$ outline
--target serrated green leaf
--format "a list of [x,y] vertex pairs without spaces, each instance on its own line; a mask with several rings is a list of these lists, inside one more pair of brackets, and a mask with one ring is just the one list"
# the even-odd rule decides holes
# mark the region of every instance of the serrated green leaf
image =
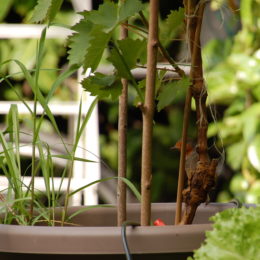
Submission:
[[172,103],[178,96],[181,92],[186,90],[189,87],[190,83],[190,79],[187,77],[185,77],[178,81],[173,81],[169,83],[162,87],[162,90],[158,96],[158,101],[157,107],[158,111],[160,111],[165,107]]
[[98,66],[101,59],[104,51],[107,46],[108,42],[109,41],[111,37],[111,33],[106,33],[102,31],[103,27],[99,26],[94,26],[94,27],[91,32],[90,36],[91,38],[89,42],[89,46],[87,49],[87,53],[85,57],[84,58],[84,62],[83,66],[85,70],[89,68],[93,71],[95,71]]
[[120,5],[119,14],[119,19],[118,17],[119,22],[121,22],[127,19],[128,17],[132,16],[138,12],[144,9],[144,4],[138,0],[125,0],[121,6]]
[[181,25],[184,21],[183,22],[184,16],[184,8],[180,8],[177,10],[171,10],[170,14],[167,16],[166,23],[168,26],[172,26],[171,30],[172,29],[176,27],[181,26],[179,25],[184,26],[182,25]]
[[86,55],[89,44],[91,37],[91,33],[93,26],[93,24],[89,22],[82,19],[79,23],[72,27],[72,30],[76,31],[75,32],[72,36],[69,37],[69,46],[70,50],[68,51],[69,55],[68,58],[70,66],[71,65],[75,64],[79,65],[83,65],[85,55]]
[[48,12],[49,9],[52,3],[52,0],[38,0],[37,3],[37,4],[34,9],[32,19],[31,17],[31,22],[36,23],[42,22],[42,21],[46,19]]
[[60,8],[63,2],[63,0],[38,0],[33,12],[33,15],[31,19],[31,22],[38,23],[48,20],[48,22],[52,22]]
[[116,26],[117,22],[117,6],[115,3],[108,1],[101,5],[100,5],[98,10],[95,10],[84,12],[84,15],[87,20],[92,22],[93,24],[100,25],[103,27],[104,31],[108,32],[114,28]]
[[129,71],[126,67],[126,65],[123,61],[119,54],[118,53],[115,48],[113,48],[110,53],[110,55],[108,59],[108,61],[110,61],[116,69],[117,71],[119,76],[126,79],[131,79],[129,75]]
[[161,26],[160,37],[161,40],[166,47],[177,35],[182,29],[184,26],[184,8],[180,8],[177,10],[172,10],[168,16],[165,22],[165,26]]
[[117,99],[118,97],[121,93],[122,87],[120,81],[116,81],[116,77],[113,75],[106,75],[99,73],[95,73],[95,75],[84,79],[82,82],[82,85],[85,90],[90,92],[92,96],[98,96],[99,99],[110,98],[113,100]]
[[[143,61],[146,60],[146,41],[144,40],[138,40],[140,39],[134,40],[129,38],[127,39],[117,41],[118,47],[115,46],[111,51],[108,59],[113,65],[116,69],[120,77],[125,78],[131,80],[130,71],[133,67],[134,68],[137,62],[138,61],[142,59]],[[117,50],[116,48],[118,48],[118,52]]]
[[121,4],[119,8],[118,7],[114,2],[110,1],[105,1],[103,4],[99,5],[99,9],[98,10],[86,11],[82,14],[87,20],[92,22],[93,24],[102,26],[103,27],[103,31],[108,33],[109,32],[113,30],[118,24],[126,19],[131,16],[144,9],[144,5],[138,0],[126,0]]
[[63,0],[52,0],[52,3],[50,8],[48,12],[48,18],[49,22],[52,22],[54,19],[56,15],[59,11],[63,2]]
[[123,55],[126,62],[129,68],[130,69],[134,68],[137,62],[138,61],[142,60],[143,65],[144,64],[146,60],[146,41],[144,40],[136,39],[136,40],[129,38],[128,38],[121,40],[117,41],[119,49],[120,49],[122,55]]

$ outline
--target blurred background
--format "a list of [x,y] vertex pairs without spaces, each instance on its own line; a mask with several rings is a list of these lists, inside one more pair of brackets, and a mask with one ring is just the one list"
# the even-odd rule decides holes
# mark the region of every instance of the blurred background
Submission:
[[[210,123],[208,132],[210,157],[219,158],[220,162],[218,169],[216,186],[211,195],[211,200],[225,202],[235,198],[248,203],[257,203],[260,198],[260,25],[260,1],[211,0],[207,5],[202,28],[203,59],[205,76],[208,92],[208,118]],[[175,201],[176,197],[179,157],[178,151],[170,149],[181,137],[185,92],[178,94],[174,103],[163,110],[155,113],[153,148],[154,146],[152,202],[166,202]],[[118,135],[117,131],[118,103],[106,100],[99,102],[100,157],[103,161],[102,176],[111,176],[117,172],[117,149]],[[128,159],[127,172],[128,176],[139,188],[140,180],[142,116],[139,110],[134,104],[135,94],[130,87],[129,91],[128,146]],[[181,30],[176,30],[173,35],[168,33],[170,29],[166,25],[165,20],[172,10],[177,10],[183,6],[182,1],[163,0],[160,7],[160,34],[162,38],[169,34],[171,39],[164,38],[164,44],[174,59],[189,69],[188,63],[187,46],[185,42],[184,23],[180,20],[179,25]],[[46,51],[43,62],[43,67],[51,69],[42,72],[40,81],[42,92],[47,94],[52,83],[59,73],[65,69],[68,65],[66,54],[68,49],[67,42],[62,39],[47,39],[46,44]],[[30,69],[34,68],[35,61],[36,39],[4,39],[0,39],[0,62],[14,58],[20,60]],[[36,0],[0,0],[0,22],[12,24],[29,23]],[[21,74],[15,74],[10,80],[16,89],[12,89],[5,81],[0,83],[0,100],[18,100],[14,90],[27,100],[31,100],[33,94]],[[61,101],[70,101],[76,99],[76,91],[77,79],[75,75],[63,83],[55,94],[55,99]],[[75,24],[75,14],[71,1],[66,0],[55,21],[70,26]],[[99,190],[105,189],[112,190],[114,195],[100,193],[100,202],[110,203],[115,201],[115,185],[108,186],[104,185]],[[68,116],[56,116],[57,121],[62,128],[63,134],[68,136],[70,125]],[[195,113],[193,108],[188,136],[191,141],[196,142]],[[1,76],[17,73],[18,69],[12,62],[1,67]],[[46,118],[44,130],[48,139],[54,135],[50,124]],[[20,119],[24,127],[30,127],[30,118],[25,115]],[[97,9],[101,1],[94,0],[92,4],[93,9]],[[5,116],[1,115],[0,119],[1,125],[6,121]],[[140,81],[145,77],[144,73],[137,76]],[[104,56],[102,67],[106,67],[106,60]],[[24,168],[27,168],[25,156]],[[159,56],[160,62],[165,61]],[[137,18],[135,23],[140,24]]]

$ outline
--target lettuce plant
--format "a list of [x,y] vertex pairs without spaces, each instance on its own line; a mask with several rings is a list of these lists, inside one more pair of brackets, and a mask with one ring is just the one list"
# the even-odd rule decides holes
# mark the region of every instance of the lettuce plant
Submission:
[[196,250],[193,258],[189,258],[189,260],[243,260],[241,259],[253,260],[260,259],[260,236],[259,232],[260,228],[260,223],[259,219],[260,213],[260,207],[253,208],[255,207],[246,208],[244,207],[239,209],[235,208],[229,209],[219,213],[212,217],[211,220],[214,221],[213,230],[206,233],[206,239],[204,244],[197,250]]

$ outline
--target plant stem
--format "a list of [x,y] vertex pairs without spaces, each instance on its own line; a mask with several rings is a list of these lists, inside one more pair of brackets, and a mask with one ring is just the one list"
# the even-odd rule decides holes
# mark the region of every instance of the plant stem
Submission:
[[[193,86],[190,86],[187,92],[185,101],[184,114],[182,133],[181,150],[180,156],[179,171],[178,182],[177,193],[176,206],[175,221],[175,225],[179,224],[181,220],[182,206],[182,202],[183,198],[182,193],[184,188],[185,174],[186,149],[187,139],[187,135],[189,124],[191,105],[192,92],[191,87]],[[192,28],[190,28],[192,24],[191,21],[192,20],[194,16],[195,6],[195,1],[193,0],[192,1],[184,0],[185,12],[187,18],[186,21],[186,34],[188,35],[189,47],[191,52],[194,40],[193,26]]]
[[157,59],[158,45],[158,22],[159,0],[150,0],[150,11],[149,28],[147,50],[147,71],[146,80],[145,101],[144,106],[142,110],[143,116],[142,148],[141,190],[142,194],[141,205],[141,225],[145,225],[145,226],[150,224],[151,206],[151,191],[152,169],[152,145],[153,123],[154,106],[155,92],[156,70]]
[[195,170],[188,177],[188,186],[182,193],[185,204],[185,208],[181,223],[182,224],[191,224],[195,215],[198,206],[207,200],[208,192],[214,187],[215,181],[215,173],[218,160],[213,158],[211,161],[208,155],[207,136],[208,123],[207,118],[207,110],[206,105],[207,91],[204,84],[202,62],[200,39],[202,21],[205,5],[205,1],[188,1],[189,4],[194,11],[191,19],[189,30],[190,28],[190,34],[189,32],[191,47],[191,70],[192,88],[191,86],[192,95],[195,99],[197,119],[197,134],[198,132],[196,152],[198,153],[198,162],[197,160]]
[[[118,174],[117,199],[117,223],[120,227],[126,220],[126,186],[121,177],[126,177],[127,159],[127,112],[128,90],[128,83],[127,79],[121,78],[122,86],[122,93],[119,99],[119,108],[118,131]],[[120,35],[121,33],[120,39],[124,39],[128,37],[128,31],[125,27],[121,25],[121,30]]]
[[137,84],[135,79],[131,72],[131,71],[128,66],[123,56],[120,52],[118,47],[117,47],[116,43],[113,43],[114,48],[116,51],[124,66],[127,71],[129,78],[130,79],[132,84],[136,91],[141,101],[142,104],[144,102],[144,98],[142,92],[141,92],[139,87],[138,84]]
[[30,221],[32,220],[34,208],[35,193],[34,192],[35,186],[34,188],[35,180],[35,165],[36,147],[37,136],[36,133],[36,124],[37,102],[37,98],[35,94],[34,101],[33,119],[33,134],[32,151],[32,160],[31,177],[31,195],[30,212]]
[[179,171],[178,182],[177,193],[176,206],[175,221],[175,225],[179,224],[181,220],[182,205],[182,201],[183,197],[182,196],[182,192],[184,188],[185,174],[185,167],[186,153],[187,135],[189,123],[190,114],[191,106],[191,100],[192,96],[191,92],[191,88],[189,86],[186,96],[184,112],[183,126],[182,131],[182,140],[180,158]]

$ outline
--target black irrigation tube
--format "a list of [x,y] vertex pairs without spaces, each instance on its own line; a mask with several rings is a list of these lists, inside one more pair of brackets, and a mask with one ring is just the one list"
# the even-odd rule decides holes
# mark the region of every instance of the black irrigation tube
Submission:
[[128,226],[132,226],[134,229],[136,226],[140,226],[140,224],[139,223],[126,221],[126,222],[123,223],[121,227],[122,227],[121,230],[121,235],[124,249],[126,257],[127,260],[132,260],[132,256],[129,249],[126,235],[126,227]]

